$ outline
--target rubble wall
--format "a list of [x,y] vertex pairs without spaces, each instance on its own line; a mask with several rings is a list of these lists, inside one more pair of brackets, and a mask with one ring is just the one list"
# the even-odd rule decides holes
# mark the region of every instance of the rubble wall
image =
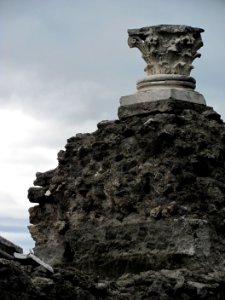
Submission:
[[225,151],[225,126],[219,115],[212,108],[202,105],[173,100],[152,103],[150,108],[136,115],[132,111],[132,107],[124,107],[119,111],[120,119],[112,121],[103,121],[98,124],[98,128],[93,134],[78,134],[68,140],[65,149],[58,153],[58,166],[53,170],[43,173],[37,173],[37,177],[28,194],[30,202],[37,204],[30,209],[30,232],[36,243],[34,251],[37,255],[52,265],[69,264],[91,275],[96,275],[102,278],[118,278],[126,273],[138,273],[154,270],[186,268],[190,270],[209,272],[213,266],[221,266],[221,259],[224,255],[223,245],[225,220],[225,167],[224,163]]

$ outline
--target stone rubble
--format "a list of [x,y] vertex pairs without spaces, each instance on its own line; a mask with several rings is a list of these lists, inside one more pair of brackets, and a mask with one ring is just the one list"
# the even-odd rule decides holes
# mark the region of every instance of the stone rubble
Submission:
[[1,236],[0,237],[0,258],[13,259],[14,257],[14,252],[21,253],[23,253],[23,249],[17,245],[16,245],[10,241]]

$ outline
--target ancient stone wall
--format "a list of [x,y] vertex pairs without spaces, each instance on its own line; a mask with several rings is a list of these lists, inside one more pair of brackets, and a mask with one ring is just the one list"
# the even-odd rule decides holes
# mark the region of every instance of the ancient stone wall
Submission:
[[[99,122],[97,131],[91,134],[79,134],[67,140],[66,151],[61,150],[58,155],[59,164],[54,170],[43,173],[37,173],[36,186],[29,189],[29,198],[32,203],[38,203],[30,211],[30,231],[36,242],[35,253],[44,260],[54,265],[71,266],[102,281],[115,282],[126,292],[123,299],[142,299],[131,297],[134,292],[144,296],[158,293],[157,299],[161,293],[165,293],[164,299],[172,299],[165,290],[169,279],[175,283],[171,288],[175,292],[177,283],[181,285],[178,295],[183,292],[187,300],[191,292],[197,297],[198,293],[208,295],[205,299],[212,299],[218,293],[222,293],[222,277],[224,267],[225,185],[223,180],[225,173],[224,157],[225,153],[225,127],[219,115],[209,107],[185,102],[169,101],[152,104],[144,114],[126,116],[131,107],[120,108],[120,120]],[[156,278],[161,282],[153,293],[151,288],[146,291],[149,282],[155,282]],[[140,291],[135,290],[134,280],[138,280],[142,286]],[[129,284],[134,286],[125,288]]]

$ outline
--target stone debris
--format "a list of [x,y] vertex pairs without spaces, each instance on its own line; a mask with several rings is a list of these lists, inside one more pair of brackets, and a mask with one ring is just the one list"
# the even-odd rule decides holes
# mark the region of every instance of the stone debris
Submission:
[[53,268],[49,265],[47,264],[32,253],[31,252],[27,254],[23,254],[23,249],[17,245],[16,245],[10,241],[1,236],[0,237],[0,258],[8,259],[13,260],[17,260],[22,263],[23,262],[24,262],[31,265],[39,266],[40,265],[49,271],[53,273],[54,272]]
[[19,261],[21,262],[24,261],[29,264],[32,265],[39,265],[43,267],[49,271],[53,273],[54,273],[54,271],[52,267],[44,262],[36,256],[35,255],[31,253],[25,254],[15,252],[14,254],[14,258]]
[[14,258],[13,254],[15,253],[13,252],[23,253],[23,249],[17,245],[16,245],[10,241],[1,236],[0,237],[0,256],[1,258],[12,259]]

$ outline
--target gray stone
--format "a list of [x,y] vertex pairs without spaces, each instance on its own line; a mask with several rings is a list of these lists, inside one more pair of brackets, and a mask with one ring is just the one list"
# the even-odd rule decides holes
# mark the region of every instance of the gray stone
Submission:
[[131,47],[136,47],[141,51],[143,59],[146,61],[147,65],[145,69],[148,75],[147,77],[137,81],[137,89],[138,93],[131,95],[121,97],[120,101],[120,105],[123,106],[139,103],[169,100],[178,100],[201,104],[206,104],[204,97],[197,92],[193,92],[196,86],[196,82],[194,78],[190,77],[190,73],[193,68],[192,63],[195,58],[200,56],[198,49],[203,46],[201,34],[204,30],[200,28],[195,28],[183,25],[157,25],[159,26],[154,26],[128,30],[129,37],[128,40],[128,45]]
[[[53,285],[45,285],[45,281],[34,281],[43,293],[48,293],[50,299],[75,299],[152,299],[156,300],[195,299],[215,300],[224,298],[224,273],[225,183],[220,179],[225,177],[224,155],[225,151],[225,127],[218,114],[205,105],[179,100],[162,100],[120,106],[120,120],[101,123],[93,134],[70,138],[57,167],[48,179],[43,181],[43,191],[51,190],[52,202],[42,202],[30,209],[30,231],[35,241],[35,254],[54,267],[55,273],[48,276],[55,281]],[[35,273],[31,278],[46,277],[45,273]],[[60,189],[50,189],[51,184],[61,185]],[[87,293],[84,288],[93,292],[93,296]],[[32,204],[34,195],[29,193]],[[87,278],[93,278],[94,286]],[[78,288],[81,281],[83,288]],[[84,271],[86,277],[81,276]],[[41,177],[45,178],[44,172]]]
[[16,245],[10,241],[6,239],[1,236],[0,237],[0,257],[7,258],[12,258],[13,260],[13,254],[14,252],[23,253],[23,249],[17,245]]
[[144,91],[155,88],[170,88],[189,89],[194,90],[196,86],[196,81],[193,77],[183,76],[185,75],[165,74],[159,74],[157,75],[150,75],[144,78],[137,81],[137,90],[140,91]]
[[28,264],[33,265],[39,265],[43,267],[49,271],[53,273],[54,273],[54,271],[52,267],[48,264],[47,264],[36,256],[34,254],[30,253],[26,254],[18,253],[15,252],[14,255],[15,259],[16,259],[21,262],[24,261],[24,262],[28,262]]
[[197,50],[204,45],[201,38],[201,34],[204,30],[200,28],[196,28],[183,25],[159,25],[157,26],[144,27],[139,29],[129,29],[128,32],[129,36],[128,40],[128,44],[131,48],[136,47],[141,51],[143,59],[146,61],[147,65],[145,69],[148,75],[155,74],[177,74],[189,76],[190,73],[193,68],[192,61],[197,57],[201,57]]
[[127,105],[131,105],[137,103],[150,102],[164,100],[178,100],[195,103],[205,105],[206,103],[204,98],[203,95],[195,91],[186,89],[164,88],[158,88],[160,89],[155,88],[144,92],[139,92],[135,94],[126,96],[121,96],[120,101],[121,106]]
[[51,193],[49,195],[49,191],[44,189],[40,187],[33,187],[28,190],[28,195],[31,200],[32,198],[33,203],[39,203],[48,202],[52,200]]
[[[193,110],[199,113],[201,113],[207,111],[210,113],[213,112],[211,107],[207,107],[206,105],[198,104],[191,102],[182,101],[176,100],[167,100],[163,101],[159,101],[145,102],[137,103],[129,105],[120,106],[118,112],[119,119],[125,119],[132,116],[139,115],[153,115],[159,113],[174,113],[179,114],[181,113],[183,109]],[[220,116],[217,113],[217,119],[218,121]],[[220,121],[218,122],[221,122],[221,118]],[[154,122],[156,121],[151,121]]]
[[3,250],[0,249],[0,258],[11,259],[15,258],[14,257]]

